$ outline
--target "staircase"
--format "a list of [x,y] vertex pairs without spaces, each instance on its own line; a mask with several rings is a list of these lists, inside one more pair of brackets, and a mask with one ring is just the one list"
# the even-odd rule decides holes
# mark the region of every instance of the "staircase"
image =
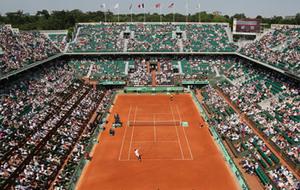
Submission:
[[151,71],[152,77],[152,86],[156,86],[156,71],[154,70]]
[[179,73],[180,74],[184,73],[182,71],[181,61],[178,61],[178,65]]
[[124,42],[124,47],[123,52],[127,52],[127,48],[129,40],[130,39],[125,39]]
[[275,95],[267,99],[266,99],[263,101],[257,104],[262,107],[261,108],[265,110],[269,107],[270,107],[270,103],[271,99],[275,99],[273,100],[278,101],[280,95],[284,93],[283,92],[279,92],[281,93],[278,93]]
[[178,39],[179,44],[180,52],[183,52],[183,43],[182,39]]

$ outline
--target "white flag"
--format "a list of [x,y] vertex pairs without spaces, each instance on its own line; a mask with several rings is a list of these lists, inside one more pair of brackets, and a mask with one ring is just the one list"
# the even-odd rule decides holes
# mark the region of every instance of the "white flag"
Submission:
[[119,3],[117,3],[114,8],[117,9],[119,7]]
[[200,2],[197,6],[197,9],[200,8]]
[[102,5],[101,3],[100,8],[105,8],[105,3],[103,4]]

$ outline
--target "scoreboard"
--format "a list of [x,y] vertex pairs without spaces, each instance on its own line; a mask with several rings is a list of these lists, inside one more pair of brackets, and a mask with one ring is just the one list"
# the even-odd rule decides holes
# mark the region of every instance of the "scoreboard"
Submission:
[[234,19],[233,24],[233,34],[253,35],[260,33],[261,29],[261,20],[259,19]]

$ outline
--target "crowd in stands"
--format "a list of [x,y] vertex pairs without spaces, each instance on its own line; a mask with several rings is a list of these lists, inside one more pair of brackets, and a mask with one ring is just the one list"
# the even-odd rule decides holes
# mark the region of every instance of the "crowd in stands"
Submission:
[[[95,129],[95,125],[94,127],[92,123],[87,126],[87,128],[78,143],[75,147],[67,163],[55,181],[53,187],[53,189],[57,190],[66,188],[69,185],[75,170],[78,165],[80,161],[84,157],[84,153],[88,144],[88,141],[90,141]],[[113,91],[109,90],[103,98],[96,112],[100,115],[105,114],[108,106],[111,100],[113,93]]]
[[[224,74],[229,78],[235,81],[235,85],[227,81],[220,83],[219,86],[223,93],[229,97],[231,101],[239,107],[240,111],[253,121],[256,127],[261,130],[261,134],[267,137],[275,149],[280,151],[283,150],[283,154],[295,165],[299,164],[298,151],[298,144],[300,136],[299,113],[299,87],[294,81],[287,78],[274,72],[265,70],[258,68],[252,63],[245,61],[241,61]],[[262,166],[267,167],[267,165],[277,164],[273,154],[272,156],[269,149],[265,145],[261,145],[259,153],[263,156],[265,155],[267,164],[261,161]],[[299,182],[297,181],[291,182],[291,179],[288,183],[283,175],[280,180],[273,177],[276,175],[272,174],[275,184],[280,187],[284,186],[290,188],[292,183],[292,188],[297,189]],[[262,108],[259,104],[263,102],[268,105]],[[254,155],[261,157],[256,151]],[[278,97],[283,95],[283,99]]]
[[175,26],[171,23],[167,24],[144,24],[130,25],[130,29],[133,31],[135,35],[133,39],[130,39],[127,45],[127,51],[130,52],[178,52],[180,48],[178,40],[176,38],[172,38],[172,32],[175,31]]
[[125,60],[113,59],[110,57],[103,57],[103,58],[75,59],[71,59],[69,63],[69,65],[75,69],[75,73],[80,74],[83,78],[87,77],[87,76],[90,71],[90,76],[88,76],[90,79],[95,80],[107,81],[108,80],[124,80],[125,72],[125,67],[126,65]]
[[82,25],[78,26],[78,33],[76,37],[74,42],[70,43],[69,52],[122,52],[124,49],[124,40],[121,36],[121,32],[126,30],[126,25],[124,24],[101,24],[95,25],[89,24],[87,25]]
[[68,34],[48,34],[49,37],[56,46],[60,51],[64,51],[65,47],[67,43],[66,39],[67,35]]
[[[241,47],[240,53],[248,56],[263,62],[279,68],[285,70],[289,70],[298,75],[300,71],[299,69],[300,65],[299,66],[300,56],[300,45],[299,41],[300,37],[300,28],[297,28],[289,26],[277,26],[274,31],[270,32],[266,34],[259,40],[254,41],[253,43],[249,43],[242,48]],[[281,45],[282,50],[276,48]]]
[[275,184],[281,189],[300,189],[300,182],[298,178],[293,175],[291,171],[287,170],[289,169],[283,166],[281,166],[277,168],[269,171],[268,174]]
[[150,73],[148,73],[147,68],[146,60],[144,59],[136,59],[135,62],[135,67],[134,72],[129,74],[129,79],[130,83],[134,86],[147,86],[152,84],[152,74]]
[[227,33],[225,29],[226,25],[216,24],[200,24],[202,25],[196,24],[190,24],[186,25],[181,25],[181,27],[185,32],[186,30],[186,38],[183,43],[184,45],[184,50],[187,52],[227,52],[227,51],[231,52],[236,50],[237,46],[233,45],[233,43],[229,43],[229,41]]
[[[87,85],[83,87],[84,91],[77,91],[70,100],[64,107],[66,108],[66,114],[59,114],[63,115],[55,125],[62,125],[60,126],[56,126],[57,130],[47,140],[46,144],[38,154],[34,156],[30,163],[26,165],[26,167],[23,172],[20,173],[18,179],[15,183],[15,189],[21,189],[29,185],[32,187],[34,184],[34,188],[40,188],[44,189],[49,187],[51,183],[70,153],[81,135],[91,116],[97,107],[97,103],[102,96],[103,92],[94,89],[88,90],[91,88]],[[66,119],[62,120],[64,116]],[[82,98],[80,97],[85,96]]]
[[[175,24],[170,23],[166,24],[90,24],[78,25],[77,34],[74,42],[70,44],[69,52],[120,52],[124,51],[131,52],[177,52],[181,51],[188,52],[231,52],[236,50],[237,46],[232,43],[229,43],[228,35],[225,29],[228,26],[219,24]],[[124,39],[128,39],[127,43]],[[181,35],[177,34],[178,31]],[[187,35],[183,35],[184,32]]]
[[159,85],[174,85],[174,71],[172,63],[173,62],[169,59],[163,59],[163,58],[159,60],[160,64],[160,72],[156,72],[156,84]]
[[11,30],[11,28],[4,26],[0,26],[0,47],[4,53],[0,55],[0,74],[4,74],[9,72],[20,68],[37,61],[43,60],[59,52],[49,38],[48,39],[45,35],[38,32],[22,32],[18,33]]
[[[1,169],[4,175],[1,178],[1,182],[8,177],[10,173],[16,168],[39,143],[42,139],[53,126],[52,124],[57,123],[59,119],[62,115],[57,114],[58,108],[62,102],[66,101],[68,94],[78,89],[79,85],[74,79],[73,75],[69,72],[69,68],[62,62],[52,63],[35,73],[28,73],[25,78],[8,85],[1,89],[0,119],[1,133],[1,163]],[[50,118],[53,114],[55,117]],[[44,121],[48,119],[48,123]]]

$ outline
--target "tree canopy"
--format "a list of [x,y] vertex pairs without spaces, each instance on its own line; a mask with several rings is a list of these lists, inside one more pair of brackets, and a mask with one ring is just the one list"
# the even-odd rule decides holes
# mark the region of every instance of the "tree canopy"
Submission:
[[[0,15],[0,23],[8,24],[12,24],[12,26],[21,30],[53,30],[66,29],[72,31],[76,23],[81,22],[96,22],[105,21],[105,15],[106,13],[106,22],[118,22],[118,16],[110,12],[103,13],[105,12],[100,11],[94,12],[83,12],[80,10],[76,9],[70,11],[66,10],[54,11],[50,13],[46,10],[37,11],[36,15],[28,15],[23,13],[23,11],[11,12],[6,13],[6,15]],[[200,15],[201,22],[225,22],[231,25],[234,18],[247,18],[244,13],[240,13],[236,14],[231,17],[227,15],[214,15],[203,11]],[[298,13],[294,19],[285,19],[281,16],[277,16],[270,18],[264,18],[259,15],[256,18],[262,19],[262,23],[273,24],[300,24],[300,13]],[[146,16],[146,22],[160,22],[160,16],[157,12],[152,14],[148,13]],[[132,22],[144,22],[144,14],[132,14]],[[173,12],[165,15],[161,15],[163,22],[173,22]],[[185,22],[187,18],[186,16],[175,12],[175,22]],[[199,12],[193,15],[189,14],[188,17],[188,22],[199,22]],[[122,14],[119,16],[121,22],[131,22],[131,15],[129,14],[126,15]]]

